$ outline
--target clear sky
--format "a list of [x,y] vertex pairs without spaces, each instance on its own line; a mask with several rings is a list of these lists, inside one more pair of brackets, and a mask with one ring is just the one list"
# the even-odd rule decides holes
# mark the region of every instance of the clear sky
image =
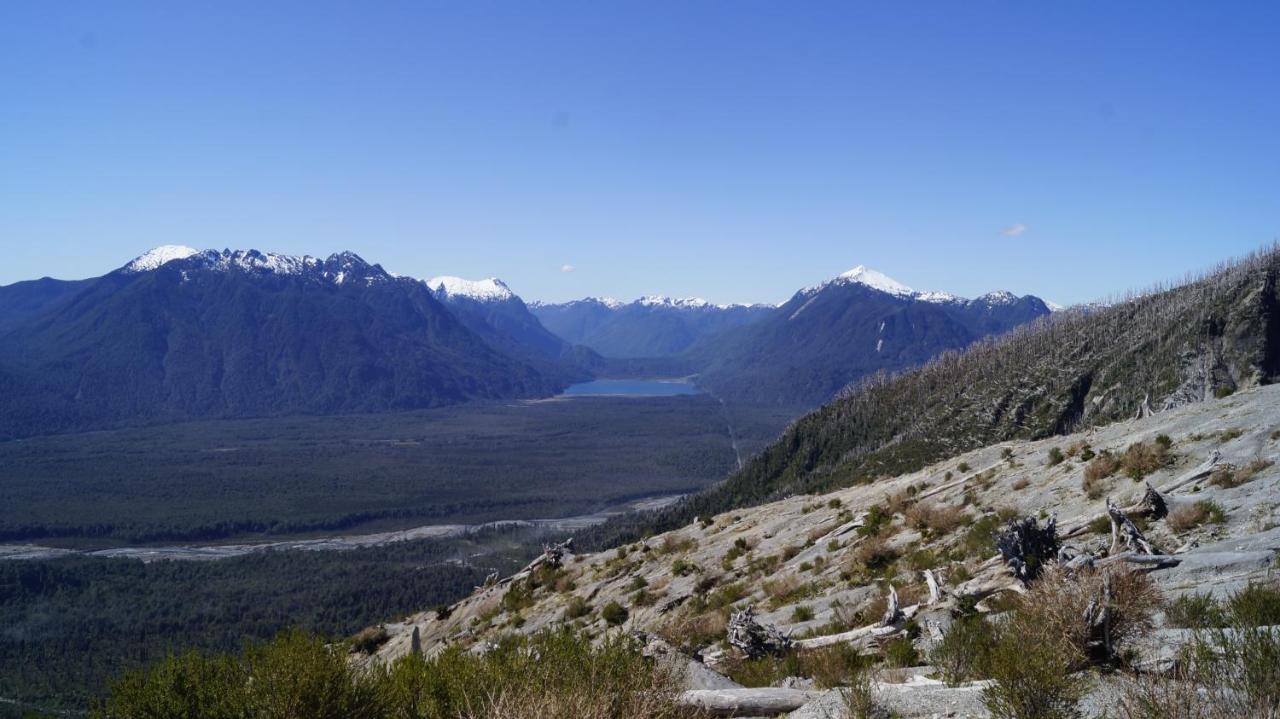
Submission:
[[102,274],[159,243],[321,255],[347,248],[404,275],[500,276],[526,298],[561,300],[587,295],[696,294],[714,301],[775,301],[860,263],[917,287],[971,295],[1001,287],[1069,304],[1181,274],[1280,239],[1280,3],[1212,2],[630,2],[183,2],[4,0],[0,10],[0,284],[46,275],[70,278]]

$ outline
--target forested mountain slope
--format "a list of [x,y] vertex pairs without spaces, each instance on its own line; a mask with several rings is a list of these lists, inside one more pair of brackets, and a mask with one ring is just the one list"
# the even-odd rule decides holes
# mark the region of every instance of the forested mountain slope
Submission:
[[828,282],[798,292],[774,314],[701,342],[689,351],[689,357],[702,368],[697,381],[717,395],[737,402],[816,407],[830,400],[845,386],[879,370],[895,371],[917,366],[946,351],[960,349],[986,336],[1000,334],[1051,312],[1038,297],[996,292],[969,300],[938,292],[916,292],[875,271],[860,266]]

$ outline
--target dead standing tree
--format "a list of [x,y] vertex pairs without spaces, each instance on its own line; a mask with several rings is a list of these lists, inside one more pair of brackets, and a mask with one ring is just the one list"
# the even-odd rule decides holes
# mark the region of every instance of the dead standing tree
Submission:
[[749,606],[732,614],[727,627],[728,640],[729,644],[743,651],[746,656],[752,659],[764,656],[776,656],[784,653],[791,647],[791,638],[780,631],[773,625],[763,625],[756,619],[753,607]]

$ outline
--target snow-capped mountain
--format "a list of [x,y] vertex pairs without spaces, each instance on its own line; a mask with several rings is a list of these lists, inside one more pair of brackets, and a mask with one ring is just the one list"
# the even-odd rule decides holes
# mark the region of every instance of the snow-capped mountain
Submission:
[[306,255],[290,255],[253,250],[198,250],[177,244],[155,248],[145,253],[118,270],[121,274],[140,274],[172,266],[188,273],[193,271],[238,272],[266,276],[302,278],[340,285],[352,280],[366,283],[389,282],[398,279],[377,265],[370,264],[351,251],[336,253],[324,259]]
[[0,436],[15,436],[128,422],[281,414],[342,412],[427,407],[475,399],[548,396],[570,381],[478,334],[420,281],[394,276],[348,251],[321,258],[241,250],[203,250],[173,246],[154,249],[108,274],[66,291],[24,292],[25,297],[52,297],[10,328],[0,348]]
[[970,300],[944,292],[918,291],[876,270],[860,266],[818,285],[802,289],[770,315],[691,348],[689,353],[703,369],[699,382],[722,396],[741,401],[813,406],[826,402],[848,383],[880,370],[895,371],[918,365],[947,350],[959,349],[985,336],[999,334],[1051,312],[1043,302],[1034,296],[1019,297],[1001,290]]
[[424,282],[437,299],[448,307],[466,326],[491,345],[507,354],[535,364],[546,374],[567,381],[581,381],[590,378],[590,367],[598,367],[603,360],[588,349],[578,348],[547,330],[520,297],[514,293],[506,283],[497,278],[470,280],[452,276],[438,276]]
[[452,276],[439,276],[426,281],[427,285],[440,297],[464,298],[484,302],[498,302],[510,300],[516,297],[509,287],[501,280],[497,278],[489,278],[481,280],[469,280]]

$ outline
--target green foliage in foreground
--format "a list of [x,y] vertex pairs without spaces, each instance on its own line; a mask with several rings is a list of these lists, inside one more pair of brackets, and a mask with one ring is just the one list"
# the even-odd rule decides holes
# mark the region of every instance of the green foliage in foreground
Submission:
[[675,707],[674,678],[642,657],[636,642],[618,633],[595,646],[584,636],[565,631],[545,632],[530,638],[510,638],[482,655],[454,647],[433,658],[409,655],[388,666],[356,667],[342,647],[331,647],[301,631],[291,631],[266,644],[253,645],[241,656],[187,653],[167,659],[148,669],[128,674],[114,686],[108,699],[91,712],[95,719],[160,719],[198,717],[209,719],[372,719],[393,718],[450,719],[501,719],[540,716],[596,718],[634,716],[670,719],[692,715]]

